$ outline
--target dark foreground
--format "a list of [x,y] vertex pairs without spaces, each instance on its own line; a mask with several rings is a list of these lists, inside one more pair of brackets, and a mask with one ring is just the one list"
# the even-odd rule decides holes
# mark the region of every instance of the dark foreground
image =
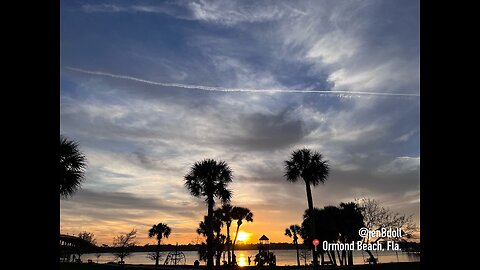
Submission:
[[[120,265],[97,264],[75,263],[60,263],[60,270],[120,270],[124,269],[129,270],[151,270],[156,268],[152,265],[125,265],[123,269]],[[366,269],[385,270],[420,270],[420,262],[400,262],[398,263],[385,263],[374,265],[335,266],[329,266],[319,269],[360,270]],[[256,269],[273,270],[313,270],[313,267],[284,266],[268,267],[244,266],[242,267],[231,268],[225,267],[214,268],[220,270],[258,270]],[[187,265],[177,266],[170,266],[160,265],[158,269],[163,270],[206,270],[205,266],[196,267]]]

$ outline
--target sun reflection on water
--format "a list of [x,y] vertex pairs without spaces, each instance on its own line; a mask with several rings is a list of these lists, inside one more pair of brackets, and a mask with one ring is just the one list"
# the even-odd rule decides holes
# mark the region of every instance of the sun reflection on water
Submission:
[[238,266],[246,266],[248,265],[247,261],[247,257],[246,259],[245,254],[241,253],[240,252],[239,257],[237,262],[238,264]]

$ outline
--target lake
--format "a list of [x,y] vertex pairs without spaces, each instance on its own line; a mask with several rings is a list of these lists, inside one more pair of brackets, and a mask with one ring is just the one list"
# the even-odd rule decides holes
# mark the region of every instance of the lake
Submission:
[[[397,252],[399,253],[397,254],[393,251],[373,251],[374,256],[379,258],[379,263],[398,262],[411,262],[420,261],[420,255],[418,254]],[[272,250],[276,257],[277,266],[296,265],[296,250]],[[125,259],[126,264],[155,264],[155,262],[147,257],[148,252],[135,252]],[[251,256],[251,265],[255,265],[253,260],[258,251],[259,250],[237,250],[235,253],[237,257],[237,261],[240,266],[244,266],[248,265],[248,257]],[[198,259],[198,251],[183,251],[187,265],[193,265],[194,261]],[[364,260],[369,257],[365,252],[355,251],[354,250],[353,255],[354,264],[364,264]],[[106,263],[112,261],[116,261],[112,253],[103,253],[98,259],[98,263]],[[94,262],[97,262],[97,258],[95,254],[85,254],[80,257],[84,263],[90,259]],[[160,261],[162,265],[167,256],[168,252],[163,252]],[[304,265],[304,260],[300,257],[301,264]],[[201,266],[206,263],[201,262]]]

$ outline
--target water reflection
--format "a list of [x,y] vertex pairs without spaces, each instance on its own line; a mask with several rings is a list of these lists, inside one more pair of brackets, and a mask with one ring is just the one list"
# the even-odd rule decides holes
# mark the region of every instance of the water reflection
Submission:
[[[378,253],[379,262],[383,263],[394,262],[399,262],[420,261],[420,256],[418,254],[398,252],[397,254],[393,251],[386,251]],[[296,250],[273,250],[276,256],[276,261],[278,266],[293,265],[297,265],[296,256]],[[254,265],[254,258],[258,251],[259,250],[236,250],[235,254],[237,257],[237,262],[239,266],[248,266],[248,257],[251,256],[251,266]],[[146,252],[134,252],[131,256],[126,258],[126,263],[131,264],[148,264],[152,265],[156,263],[148,258]],[[94,254],[84,254],[82,257],[82,261],[86,261],[91,258],[95,262],[99,259],[99,263],[106,263],[115,260],[113,254],[105,253],[98,259]],[[183,251],[186,257],[186,265],[193,265],[194,261],[198,259],[198,251]],[[354,264],[364,264],[367,254],[358,251],[354,251],[353,256]],[[205,261],[200,261],[201,265],[205,265]],[[167,253],[163,253],[163,259]],[[301,263],[303,266],[304,262],[302,259]]]
[[245,253],[240,253],[238,259],[237,257],[237,262],[239,266],[246,266],[248,265],[247,260]]

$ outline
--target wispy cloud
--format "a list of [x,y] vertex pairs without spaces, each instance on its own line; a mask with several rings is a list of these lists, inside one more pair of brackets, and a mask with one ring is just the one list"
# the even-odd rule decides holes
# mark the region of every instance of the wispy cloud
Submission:
[[96,12],[125,12],[129,10],[129,9],[122,6],[111,4],[85,4],[83,5],[82,6],[82,10],[85,12],[91,13]]
[[233,88],[215,87],[211,86],[195,85],[172,83],[156,82],[134,77],[103,72],[97,71],[92,71],[80,69],[79,68],[67,67],[67,69],[88,74],[94,75],[105,76],[113,78],[129,80],[153,85],[168,87],[172,87],[207,91],[228,92],[237,92],[268,93],[320,93],[325,94],[348,95],[362,95],[385,96],[398,96],[419,97],[419,94],[410,93],[392,93],[351,91],[335,90],[309,90],[287,89],[253,89]]
[[188,3],[187,6],[191,11],[194,18],[201,21],[211,22],[224,25],[230,26],[242,23],[257,23],[273,21],[288,17],[293,18],[306,15],[307,13],[298,9],[293,8],[283,3],[279,3],[279,5],[269,5],[264,2],[260,1],[243,4],[241,2],[225,1],[208,1],[200,0]]
[[307,15],[307,12],[301,10],[290,6],[284,3],[279,3],[279,5],[271,5],[261,1],[242,4],[241,2],[227,1],[209,1],[198,0],[194,1],[182,1],[170,3],[166,2],[161,5],[139,4],[134,5],[118,3],[112,4],[108,3],[92,4],[85,4],[81,6],[82,11],[89,13],[119,13],[123,12],[130,13],[161,13],[169,15],[179,19],[193,20],[229,26],[233,26],[242,23],[258,23],[274,21],[286,18],[295,18]]
[[402,157],[398,157],[393,160],[389,163],[382,166],[378,169],[379,172],[386,173],[391,173],[396,174],[401,173],[407,171],[413,171],[418,170],[418,169],[420,165],[420,157],[411,157],[406,156]]
[[121,12],[138,13],[136,12],[143,13],[168,13],[168,9],[164,7],[160,6],[140,5],[129,5],[107,4],[85,4],[81,6],[83,11],[89,13],[94,13],[98,12],[103,13],[117,13]]

